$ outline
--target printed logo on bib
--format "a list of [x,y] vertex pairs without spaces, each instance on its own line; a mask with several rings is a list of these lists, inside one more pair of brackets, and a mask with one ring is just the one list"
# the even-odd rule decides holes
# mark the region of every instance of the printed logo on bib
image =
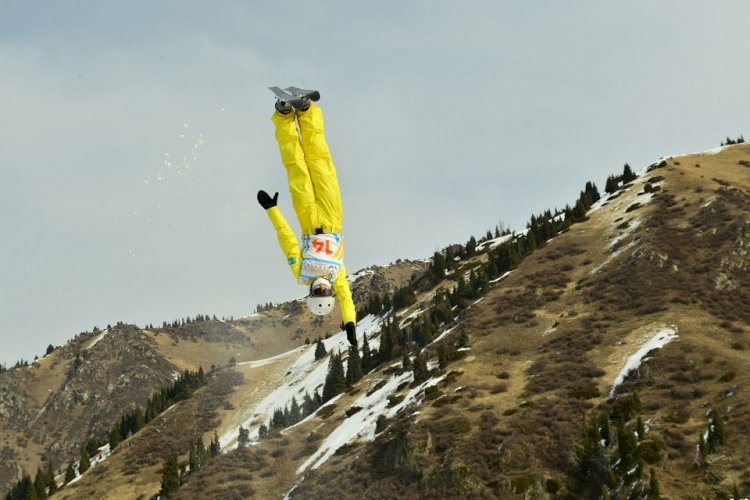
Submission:
[[303,238],[303,252],[299,279],[300,283],[307,283],[319,277],[324,277],[333,283],[338,275],[343,263],[343,237],[339,234],[323,234],[319,235],[305,235]]

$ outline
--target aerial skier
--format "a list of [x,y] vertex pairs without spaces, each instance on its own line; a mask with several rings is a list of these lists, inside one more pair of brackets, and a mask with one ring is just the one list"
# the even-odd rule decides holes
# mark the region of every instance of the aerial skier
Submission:
[[325,137],[322,110],[312,102],[319,99],[319,92],[290,88],[286,89],[289,93],[273,87],[277,97],[274,114],[271,119],[275,126],[275,136],[279,146],[282,162],[286,168],[292,203],[302,231],[302,246],[277,206],[278,192],[272,197],[262,189],[257,194],[258,202],[266,211],[277,233],[278,240],[291,271],[300,284],[309,285],[307,304],[312,313],[319,316],[328,315],[333,309],[337,297],[349,344],[356,346],[356,313],[343,262],[344,241],[342,233],[343,214],[341,196],[336,172]]

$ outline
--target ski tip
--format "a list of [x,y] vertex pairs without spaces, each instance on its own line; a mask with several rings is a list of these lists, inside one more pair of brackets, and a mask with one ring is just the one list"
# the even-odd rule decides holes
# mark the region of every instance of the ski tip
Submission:
[[315,90],[308,90],[302,89],[295,87],[286,87],[285,91],[299,97],[303,97],[308,99],[312,101],[317,101],[320,99],[320,95],[319,91]]

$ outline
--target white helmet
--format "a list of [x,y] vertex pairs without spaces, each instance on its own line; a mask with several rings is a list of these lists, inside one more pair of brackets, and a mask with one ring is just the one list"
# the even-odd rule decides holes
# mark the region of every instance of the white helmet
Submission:
[[312,313],[319,316],[323,316],[329,314],[333,309],[335,301],[332,286],[329,280],[322,278],[317,278],[311,283],[310,292],[307,298],[307,304]]

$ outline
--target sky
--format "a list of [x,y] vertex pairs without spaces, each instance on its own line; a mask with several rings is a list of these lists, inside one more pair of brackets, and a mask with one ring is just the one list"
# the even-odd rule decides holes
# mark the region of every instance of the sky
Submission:
[[346,265],[350,272],[403,259],[423,259],[451,243],[463,243],[499,226],[521,230],[532,214],[573,203],[588,180],[603,189],[608,174],[620,173],[625,162],[639,170],[662,156],[711,149],[726,138],[748,133],[750,66],[748,62],[750,3],[740,0],[603,2],[599,0],[543,1],[278,1],[0,1],[0,343],[0,365],[43,354],[48,344],[61,345],[78,333],[122,321],[143,326],[203,314],[237,318],[252,314],[258,304],[291,300],[306,294],[289,272],[269,221],[255,199],[258,189],[280,193],[279,207],[297,229],[272,127],[273,97],[268,86],[313,88],[321,91],[328,142],[338,171],[345,211]]

